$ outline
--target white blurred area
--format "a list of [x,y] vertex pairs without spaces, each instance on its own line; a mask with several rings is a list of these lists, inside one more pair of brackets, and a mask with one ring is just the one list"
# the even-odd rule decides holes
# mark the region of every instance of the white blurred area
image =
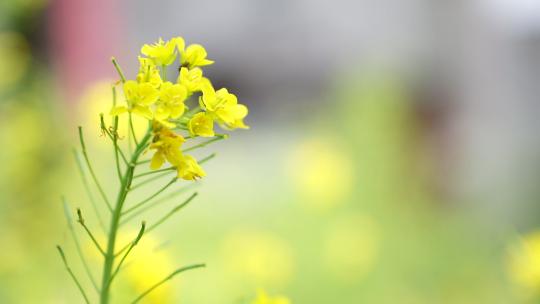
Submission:
[[[240,92],[240,96],[254,107],[253,116],[259,126],[263,122],[269,125],[290,121],[311,113],[302,109],[324,101],[328,91],[347,77],[359,76],[376,68],[393,71],[400,74],[403,81],[420,93],[411,98],[414,107],[427,107],[444,119],[435,122],[436,126],[428,124],[426,132],[433,138],[434,149],[440,151],[440,176],[450,194],[470,203],[489,221],[528,222],[528,210],[539,195],[536,185],[539,181],[540,153],[540,109],[538,80],[540,75],[540,0],[506,0],[446,1],[417,0],[397,1],[386,0],[356,1],[252,1],[244,0],[226,1],[160,1],[158,15],[147,11],[157,9],[147,1],[136,1],[135,8],[128,12],[131,56],[140,44],[152,41],[159,36],[184,35],[188,40],[204,43],[218,63],[209,72],[216,78]],[[275,110],[276,104],[290,106],[285,110]]]

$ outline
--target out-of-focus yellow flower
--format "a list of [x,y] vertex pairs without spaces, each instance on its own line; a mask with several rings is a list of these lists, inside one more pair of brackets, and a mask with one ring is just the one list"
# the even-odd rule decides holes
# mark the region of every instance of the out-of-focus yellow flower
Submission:
[[187,180],[195,180],[202,177],[207,176],[205,172],[195,159],[195,158],[189,155],[182,155],[179,161],[176,165],[177,167],[178,177]]
[[194,92],[200,91],[202,86],[205,82],[209,82],[208,78],[203,77],[203,73],[202,69],[198,68],[194,68],[190,69],[186,67],[181,67],[177,81],[180,84],[186,87],[188,94],[192,94]]
[[209,65],[214,63],[214,61],[206,59],[207,53],[205,49],[202,45],[196,44],[191,44],[184,50],[183,48],[179,48],[181,55],[181,62],[182,66],[191,68],[199,66],[204,66]]
[[166,42],[161,38],[156,43],[152,44],[145,44],[141,49],[141,53],[145,55],[153,61],[155,65],[160,66],[165,66],[169,65],[173,63],[177,56],[177,47],[179,43],[183,42],[183,39],[179,37],[170,40]]
[[159,88],[162,82],[162,79],[158,69],[151,59],[142,57],[139,57],[140,66],[139,71],[136,78],[138,83],[150,83],[154,88]]
[[185,107],[184,102],[187,96],[187,92],[184,86],[177,84],[173,84],[170,82],[166,82],[161,85],[160,92],[159,90],[160,96],[158,101],[156,104],[156,109],[154,113],[155,118],[159,120],[165,120],[169,118],[177,118],[181,116],[185,111]]
[[173,165],[177,165],[183,157],[180,150],[181,145],[185,142],[185,139],[180,135],[173,132],[164,126],[158,123],[154,123],[154,132],[155,134],[152,142],[149,147],[150,150],[156,150],[151,160],[150,168],[155,170],[160,168],[164,164],[166,160]]
[[290,158],[286,165],[287,168],[295,168],[289,172],[298,193],[303,196],[302,202],[308,204],[309,207],[320,210],[327,210],[337,205],[343,201],[351,191],[354,183],[353,164],[350,158],[339,146],[339,144],[330,139],[326,140],[323,135],[317,138],[309,139],[300,143],[292,149],[292,153]]
[[[139,242],[129,255],[124,265],[126,265],[122,275],[128,283],[126,287],[134,290],[133,294],[139,294],[145,291],[154,284],[166,277],[175,266],[167,252],[159,249],[160,243],[149,235],[145,235],[143,241]],[[174,302],[174,289],[179,285],[163,284],[145,297],[141,302],[144,303],[161,303],[165,304]],[[128,234],[123,234],[119,243],[119,247],[131,241],[136,232]],[[133,299],[125,299],[126,302]]]
[[271,297],[263,290],[258,290],[257,294],[257,298],[253,301],[252,300],[251,304],[289,304],[291,303],[289,299],[283,296],[277,296]]
[[190,119],[188,123],[188,128],[191,136],[211,137],[215,135],[213,128],[214,123],[212,117],[207,114],[203,112],[199,112]]
[[[78,108],[77,111],[82,121],[81,125],[82,125],[88,135],[87,140],[91,143],[96,140],[102,141],[100,137],[101,133],[99,126],[100,124],[100,113],[103,113],[103,109],[109,108],[112,103],[112,80],[105,80],[94,83],[84,90],[82,96],[77,104]],[[148,123],[147,119],[137,116],[133,116],[133,123],[135,132],[139,137],[144,135],[147,129]],[[118,133],[121,138],[125,138],[129,130],[128,128],[127,117],[119,116]],[[125,100],[122,90],[117,90],[117,101]],[[109,149],[108,145],[98,144],[95,148],[105,149]]]
[[[119,291],[115,295],[115,299],[114,303],[131,303],[133,297],[146,291],[153,285],[169,275],[176,265],[177,257],[173,260],[166,250],[162,248],[162,241],[146,233],[129,254],[124,262],[122,269],[118,274],[119,279],[115,279],[115,289]],[[142,299],[140,303],[152,304],[156,303],[165,304],[170,304],[175,303],[175,289],[179,289],[181,278],[175,278],[173,284],[163,284],[154,290]],[[103,257],[92,242],[85,242],[84,253],[89,259],[90,265],[99,265]],[[133,241],[138,231],[131,230],[118,233],[115,252],[118,252],[128,244]],[[106,239],[102,236],[98,235],[96,238],[100,244],[106,244]]]
[[515,244],[513,244],[510,248],[508,259],[508,271],[511,278],[521,290],[525,296],[529,297],[534,296],[540,296],[540,230],[521,237]]
[[377,259],[379,237],[379,233],[376,223],[370,218],[360,214],[350,214],[345,217],[338,219],[330,226],[324,237],[323,249],[322,251],[326,268],[337,277],[343,280],[354,282],[363,277],[371,271]]
[[138,83],[132,80],[129,80],[124,83],[123,87],[125,96],[128,103],[128,107],[124,106],[116,106],[111,110],[110,114],[114,116],[119,115],[126,112],[130,112],[148,119],[152,119],[153,115],[150,106],[158,100],[159,96],[159,91],[149,83]]
[[248,129],[249,127],[243,123],[243,119],[247,116],[248,112],[247,107],[241,104],[238,104],[237,97],[233,94],[228,92],[227,88],[223,88],[216,91],[210,83],[206,83],[202,88],[203,95],[200,98],[200,106],[209,114],[223,127],[227,129]]
[[292,252],[288,243],[282,239],[272,234],[251,229],[241,229],[233,232],[226,236],[222,245],[222,249],[224,260],[223,264],[232,274],[240,276],[248,283],[255,283],[260,286],[278,286],[287,283],[293,275],[294,261]]

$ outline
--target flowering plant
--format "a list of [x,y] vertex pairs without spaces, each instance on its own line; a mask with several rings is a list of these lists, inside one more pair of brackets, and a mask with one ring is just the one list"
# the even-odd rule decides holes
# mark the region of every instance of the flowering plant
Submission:
[[[112,205],[104,190],[91,163],[86,147],[82,128],[78,127],[83,163],[78,159],[80,154],[76,154],[81,175],[89,197],[96,208],[85,174],[87,170],[109,213],[109,224],[106,228],[106,244],[101,244],[87,225],[81,210],[77,209],[77,221],[86,232],[102,257],[102,278],[100,284],[95,280],[82,252],[72,224],[70,212],[65,202],[68,224],[78,252],[88,276],[98,294],[100,304],[107,304],[110,300],[111,288],[127,257],[145,235],[157,227],[190,202],[198,193],[193,193],[189,198],[149,226],[143,220],[138,233],[131,242],[118,246],[117,241],[121,225],[133,218],[139,216],[151,206],[155,198],[179,179],[193,182],[207,175],[201,165],[215,155],[198,160],[187,153],[229,136],[215,132],[215,124],[228,131],[249,128],[242,120],[249,114],[247,107],[238,103],[237,97],[224,88],[215,90],[210,80],[203,75],[202,67],[213,64],[203,46],[196,44],[186,46],[183,38],[178,37],[165,41],[159,39],[158,43],[144,45],[141,50],[143,56],[139,57],[139,70],[134,80],[127,80],[114,57],[112,62],[121,80],[112,87],[111,124],[107,125],[104,115],[100,116],[102,134],[109,138],[114,149],[115,169],[119,182],[116,200]],[[176,176],[153,194],[137,203],[130,205],[124,204],[131,191],[174,171]],[[135,298],[132,303],[138,302],[158,287],[178,274],[191,269],[204,267],[204,264],[194,264],[177,269]],[[76,284],[86,302],[90,303],[88,295],[70,267],[63,249],[56,246],[68,272]],[[143,118],[147,123],[146,133],[138,139],[133,122],[133,115]],[[119,116],[127,116],[128,128],[125,134],[119,134]],[[121,86],[126,100],[121,103],[117,101],[117,86]],[[170,66],[178,68],[178,77],[168,77],[167,73]],[[137,172],[149,164],[150,170]],[[145,159],[146,152],[152,152],[151,158]],[[202,142],[197,138],[208,138]],[[142,178],[141,182],[133,183]]]

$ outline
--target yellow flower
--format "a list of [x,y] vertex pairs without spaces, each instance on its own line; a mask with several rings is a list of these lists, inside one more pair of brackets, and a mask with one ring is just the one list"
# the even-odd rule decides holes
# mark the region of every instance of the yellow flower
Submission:
[[139,71],[137,75],[137,82],[142,83],[149,82],[153,87],[157,88],[161,85],[162,81],[159,71],[156,66],[150,58],[139,57],[140,66]]
[[180,48],[181,44],[177,44],[181,54],[181,62],[182,66],[191,68],[199,66],[204,66],[209,65],[214,63],[214,61],[206,59],[207,53],[205,49],[202,45],[196,44],[190,44],[184,51],[184,47]]
[[252,300],[251,304],[289,304],[291,303],[289,299],[283,296],[270,297],[267,294],[264,290],[259,290],[257,293],[257,297],[253,302]]
[[152,142],[149,147],[150,150],[156,150],[151,160],[150,168],[154,170],[159,169],[164,164],[166,160],[171,164],[175,166],[180,162],[183,157],[180,148],[185,140],[181,135],[176,134],[169,129],[164,126],[160,124],[155,122],[154,125],[154,132],[155,134]]
[[304,207],[323,212],[328,212],[339,205],[344,203],[351,193],[354,188],[356,178],[354,169],[354,164],[352,156],[348,155],[347,150],[341,143],[331,139],[331,135],[326,135],[323,133],[319,132],[312,138],[307,138],[297,143],[289,149],[290,153],[289,158],[284,164],[288,172],[295,190],[302,197],[297,201],[306,205]]
[[184,102],[187,96],[187,92],[184,86],[177,84],[173,84],[170,82],[166,82],[161,85],[160,91],[160,97],[156,105],[156,109],[154,114],[156,119],[161,120],[165,120],[169,118],[177,118],[181,116],[185,111],[185,107]]
[[526,235],[510,248],[511,249],[508,261],[508,270],[511,278],[521,290],[526,297],[531,297],[540,296],[540,230]]
[[234,94],[227,92],[229,91],[225,88],[220,89],[216,92],[210,83],[203,85],[202,90],[203,94],[199,99],[201,107],[215,119],[223,127],[227,129],[235,129],[239,128],[244,129],[250,128],[244,124],[243,119],[247,116],[248,112],[247,107],[241,104],[238,104],[237,98]]
[[182,155],[177,164],[176,163],[178,173],[178,177],[187,180],[195,180],[199,178],[206,176],[206,173],[193,157],[189,155]]
[[176,49],[179,43],[183,42],[183,39],[179,37],[170,40],[166,42],[160,38],[157,43],[151,44],[145,44],[141,49],[141,53],[152,59],[155,65],[160,66],[164,66],[172,64],[176,58],[177,54]]
[[190,119],[188,123],[188,128],[191,136],[211,137],[215,135],[213,128],[213,120],[211,116],[203,112],[199,112]]
[[155,88],[149,83],[140,83],[140,84],[132,80],[130,80],[125,82],[123,86],[124,94],[126,98],[128,103],[128,107],[122,106],[118,106],[112,109],[110,114],[115,116],[127,112],[131,112],[134,114],[136,114],[148,119],[152,119],[152,112],[149,106],[156,102],[159,96],[159,91]]
[[222,248],[223,264],[229,276],[236,276],[244,282],[251,282],[263,286],[268,286],[277,287],[285,285],[292,279],[295,271],[295,259],[293,251],[289,243],[284,239],[276,235],[264,231],[260,231],[251,227],[246,227],[237,229],[225,236],[222,243]]
[[178,79],[176,81],[186,87],[188,94],[195,92],[200,91],[202,86],[205,82],[209,82],[208,78],[203,77],[203,71],[199,68],[194,68],[190,69],[186,67],[181,67]]

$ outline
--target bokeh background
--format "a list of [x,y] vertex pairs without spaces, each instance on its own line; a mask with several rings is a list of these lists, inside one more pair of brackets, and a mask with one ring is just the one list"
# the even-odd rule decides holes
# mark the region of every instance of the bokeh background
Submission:
[[[287,296],[295,303],[537,303],[540,292],[540,106],[540,2],[533,0],[471,0],[251,1],[2,0],[0,6],[0,303],[77,303],[81,301],[53,246],[64,245],[69,261],[87,289],[91,291],[70,236],[61,200],[63,194],[71,207],[86,210],[88,224],[100,234],[98,219],[93,215],[73,159],[72,148],[77,147],[76,126],[84,126],[90,154],[109,196],[116,190],[111,148],[99,132],[98,114],[111,108],[110,86],[117,78],[109,58],[114,55],[131,78],[137,70],[136,56],[142,44],[181,35],[189,43],[203,43],[216,63],[205,70],[218,86],[229,87],[250,110],[247,122],[251,129],[201,151],[200,157],[215,151],[219,157],[204,165],[209,176],[195,186],[201,195],[173,219],[143,239],[113,296],[117,303],[127,303],[122,294],[136,293],[181,265],[205,261],[209,267],[177,277],[150,296],[146,303],[249,303],[258,289]],[[145,218],[151,221],[191,194],[191,188],[154,208]],[[78,230],[97,277],[99,261],[84,235]],[[124,228],[122,238],[129,239],[138,228],[136,222]],[[151,188],[135,194],[141,198],[152,192]]]

